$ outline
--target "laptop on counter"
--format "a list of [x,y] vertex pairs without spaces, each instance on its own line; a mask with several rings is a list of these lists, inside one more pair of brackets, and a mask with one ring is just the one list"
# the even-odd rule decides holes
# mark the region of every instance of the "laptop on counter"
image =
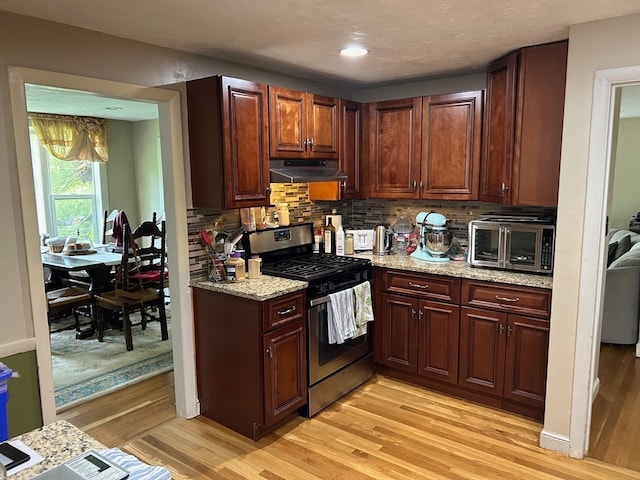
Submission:
[[129,477],[129,472],[124,469],[94,450],[90,450],[71,459],[64,463],[33,477],[34,480],[123,480]]

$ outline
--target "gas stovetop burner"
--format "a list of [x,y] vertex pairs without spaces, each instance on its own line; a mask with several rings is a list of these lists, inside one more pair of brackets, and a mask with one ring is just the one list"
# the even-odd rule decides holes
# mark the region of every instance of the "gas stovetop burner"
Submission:
[[364,268],[370,265],[369,260],[352,257],[345,257],[328,254],[313,254],[309,255],[287,259],[271,264],[265,264],[262,271],[266,274],[288,278],[308,281],[320,279],[351,270]]

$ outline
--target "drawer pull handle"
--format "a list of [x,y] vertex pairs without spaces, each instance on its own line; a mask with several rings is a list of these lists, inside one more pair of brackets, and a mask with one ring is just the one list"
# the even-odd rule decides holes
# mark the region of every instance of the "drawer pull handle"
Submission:
[[520,301],[520,298],[518,297],[515,298],[501,297],[497,295],[495,296],[496,300],[501,301],[508,302],[512,302],[512,303]]
[[284,310],[276,312],[279,314],[277,315],[286,315],[288,314],[296,311],[296,306],[292,306],[291,308]]
[[409,284],[409,286],[418,288],[425,289],[429,288],[429,286],[427,283],[426,285],[416,284],[410,281]]

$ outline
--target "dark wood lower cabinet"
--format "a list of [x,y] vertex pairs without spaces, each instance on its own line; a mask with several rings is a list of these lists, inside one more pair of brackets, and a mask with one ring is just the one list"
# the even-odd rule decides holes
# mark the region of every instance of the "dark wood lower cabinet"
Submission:
[[[376,360],[379,372],[390,376],[538,419],[542,419],[544,412],[549,330],[548,308],[551,293],[547,290],[449,278],[379,269],[374,272],[376,299]],[[503,299],[508,292],[512,297],[515,292],[521,292],[509,302],[490,303],[488,299]],[[442,297],[443,285],[448,293],[446,297],[462,305],[428,299]],[[517,310],[524,310],[540,317],[520,315]],[[480,301],[486,308],[471,307]]]
[[194,287],[193,293],[196,345],[196,373],[201,414],[233,430],[256,440],[296,415],[299,408],[307,403],[306,356],[306,300],[304,291],[282,296],[265,302],[260,302]]

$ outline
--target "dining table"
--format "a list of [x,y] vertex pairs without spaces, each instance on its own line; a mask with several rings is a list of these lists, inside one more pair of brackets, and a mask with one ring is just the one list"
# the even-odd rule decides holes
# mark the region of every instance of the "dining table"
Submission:
[[50,273],[47,280],[57,285],[63,285],[66,283],[73,283],[79,281],[73,279],[69,273],[83,271],[87,273],[89,280],[88,290],[95,294],[113,289],[111,272],[114,266],[120,265],[122,258],[122,254],[110,251],[96,251],[90,253],[74,254],[45,252],[41,254],[41,260],[44,267],[48,268]]

